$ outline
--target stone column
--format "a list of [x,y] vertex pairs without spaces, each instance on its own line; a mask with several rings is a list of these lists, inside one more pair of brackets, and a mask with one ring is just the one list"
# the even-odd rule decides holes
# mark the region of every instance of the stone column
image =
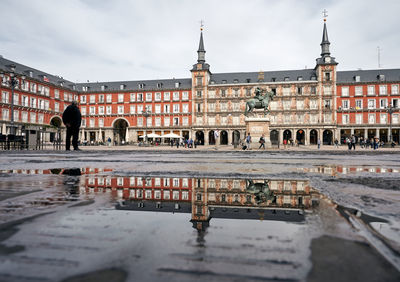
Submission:
[[375,137],[379,139],[380,137],[380,135],[379,128],[376,128],[375,130],[376,132]]
[[306,129],[304,130],[305,132],[305,145],[308,145],[306,146],[310,145],[310,129]]
[[204,145],[209,145],[209,131],[208,130],[204,130]]
[[368,139],[368,128],[365,128],[364,131],[364,138],[365,140]]
[[233,140],[232,139],[232,132],[234,131],[230,130],[226,130],[228,135],[228,145],[232,145]]
[[350,135],[354,135],[354,128],[352,128],[351,127],[350,132],[351,130]]

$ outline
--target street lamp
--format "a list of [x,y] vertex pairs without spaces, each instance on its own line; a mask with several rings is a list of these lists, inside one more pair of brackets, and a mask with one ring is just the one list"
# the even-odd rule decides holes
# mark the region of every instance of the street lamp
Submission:
[[146,111],[145,109],[142,113],[145,118],[145,144],[149,143],[148,142],[147,131],[147,118],[151,115],[151,111],[150,111],[146,109]]
[[[15,71],[16,67],[15,65],[11,65],[7,67],[9,67],[11,71],[9,72],[10,80],[5,82],[11,89],[12,93],[11,94],[11,113],[10,126],[11,124],[10,133],[11,135],[15,135],[14,116],[14,90],[16,86],[18,86],[19,80],[18,82]],[[0,77],[2,81],[5,74],[2,72],[0,72]],[[23,74],[20,79],[25,80],[26,77]]]
[[394,111],[394,107],[393,109],[392,105],[390,105],[385,108],[385,109],[388,114],[389,112],[389,141],[391,145],[392,142],[392,114]]

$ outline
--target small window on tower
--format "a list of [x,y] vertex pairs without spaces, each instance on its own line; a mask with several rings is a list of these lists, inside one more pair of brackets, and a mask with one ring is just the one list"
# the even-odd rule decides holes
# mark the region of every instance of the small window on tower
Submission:
[[331,79],[331,77],[330,72],[326,72],[325,75],[325,81],[330,81]]

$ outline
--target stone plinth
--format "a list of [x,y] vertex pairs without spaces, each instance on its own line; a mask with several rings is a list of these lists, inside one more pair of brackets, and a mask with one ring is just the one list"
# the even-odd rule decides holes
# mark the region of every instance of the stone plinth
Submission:
[[259,142],[260,137],[264,134],[265,143],[265,147],[267,148],[271,148],[270,134],[269,125],[270,125],[270,121],[268,117],[247,117],[246,119],[245,117],[246,131],[246,137],[249,132],[251,136],[253,145],[254,144]]

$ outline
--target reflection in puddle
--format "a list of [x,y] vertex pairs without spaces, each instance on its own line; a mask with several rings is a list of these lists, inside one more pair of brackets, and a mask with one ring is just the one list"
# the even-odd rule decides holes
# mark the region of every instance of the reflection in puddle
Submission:
[[335,176],[339,174],[347,174],[368,173],[382,174],[389,173],[399,173],[400,169],[396,168],[377,167],[373,166],[352,166],[332,165],[327,166],[317,166],[309,168],[298,168],[298,170],[304,172],[324,174],[328,175]]

